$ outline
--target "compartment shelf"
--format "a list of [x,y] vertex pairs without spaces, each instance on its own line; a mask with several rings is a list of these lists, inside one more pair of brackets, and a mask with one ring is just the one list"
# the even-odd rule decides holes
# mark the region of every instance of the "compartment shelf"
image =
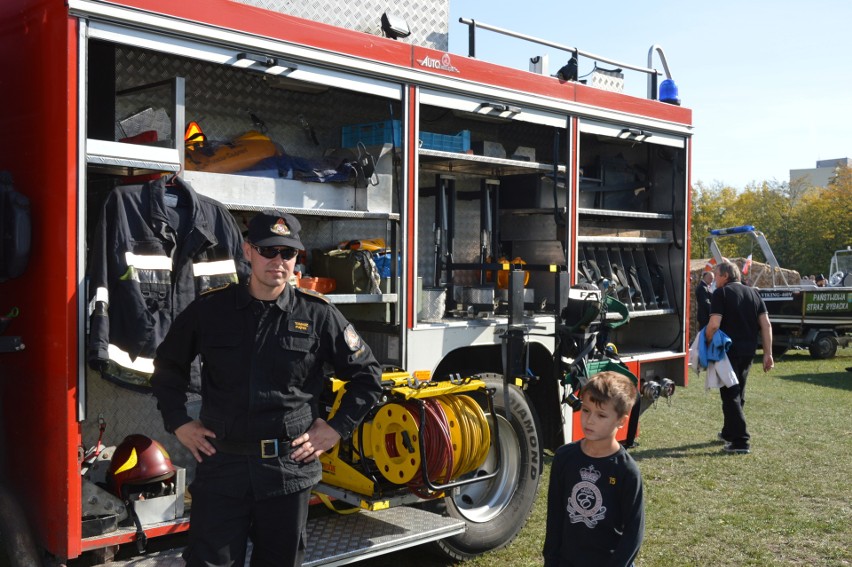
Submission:
[[89,169],[98,173],[123,176],[162,172],[177,172],[181,169],[178,149],[162,147],[123,143],[90,138],[86,140],[86,159]]
[[622,210],[597,209],[589,208],[578,208],[578,213],[581,215],[619,217],[642,219],[670,220],[672,219],[672,215],[668,213],[658,213],[642,212]]
[[[636,310],[630,310],[629,313],[631,320],[636,318],[657,316],[674,314],[677,312],[673,309],[666,308],[664,309]],[[622,317],[615,313],[607,313],[606,318],[609,320],[618,320]]]
[[399,213],[392,213],[392,198],[390,174],[379,174],[380,185],[357,189],[350,184],[308,182],[298,180],[188,171],[183,174],[184,179],[189,182],[197,193],[216,199],[231,210],[252,211],[274,208],[295,214],[357,219],[382,219],[399,220]]
[[618,354],[622,361],[630,362],[635,361],[639,362],[646,361],[651,361],[663,359],[673,359],[682,358],[685,354],[685,353],[672,350],[660,350],[644,351],[628,349]]
[[[549,164],[476,155],[442,151],[421,149],[419,152],[421,169],[427,171],[480,175],[497,177],[501,176],[527,174],[534,172],[553,172],[553,166]],[[565,166],[560,165],[557,170],[561,173],[565,173]]]
[[332,304],[369,304],[396,303],[398,300],[398,295],[394,293],[378,294],[337,294],[332,293],[324,295]]
[[[239,202],[231,202],[219,200],[228,210],[235,211],[258,212],[271,208],[298,216],[324,217],[346,219],[357,219],[384,220],[399,221],[399,213],[387,213],[363,211],[357,211],[333,209],[326,209],[304,208],[273,205],[259,205],[247,204]],[[203,191],[196,191],[201,194],[216,198]]]
[[636,244],[669,244],[673,242],[672,237],[640,237],[616,236],[578,236],[578,243],[613,243]]

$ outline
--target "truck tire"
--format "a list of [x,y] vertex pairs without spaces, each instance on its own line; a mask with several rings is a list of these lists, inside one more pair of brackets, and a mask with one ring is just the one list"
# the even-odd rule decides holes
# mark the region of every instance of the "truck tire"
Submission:
[[37,567],[42,565],[42,561],[23,509],[12,491],[6,487],[4,483],[0,481],[0,565],[12,567]]
[[838,346],[837,341],[833,335],[829,333],[820,333],[816,338],[809,346],[809,352],[812,358],[817,359],[827,359],[832,358],[835,356]]
[[[469,559],[486,552],[505,547],[517,536],[529,517],[536,499],[543,465],[537,416],[522,390],[514,386],[509,386],[510,421],[506,420],[503,410],[505,401],[502,375],[482,374],[478,376],[496,390],[494,401],[502,458],[499,474],[491,480],[464,486],[435,505],[446,515],[466,522],[466,531],[462,534],[438,541],[436,545],[439,554],[457,561]],[[496,463],[496,452],[493,446],[486,461],[475,474],[493,473]],[[490,422],[493,416],[488,414],[485,396],[477,400],[485,410]]]

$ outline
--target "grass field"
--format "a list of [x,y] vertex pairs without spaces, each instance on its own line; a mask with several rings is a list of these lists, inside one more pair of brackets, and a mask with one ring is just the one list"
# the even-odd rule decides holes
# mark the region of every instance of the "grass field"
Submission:
[[[639,567],[700,566],[771,566],[775,565],[852,566],[852,373],[844,369],[852,365],[852,349],[840,349],[836,358],[824,361],[812,360],[806,351],[793,351],[776,361],[776,369],[765,375],[757,364],[752,367],[746,394],[746,414],[752,439],[751,455],[727,455],[715,437],[721,426],[721,407],[717,391],[704,391],[703,383],[692,374],[690,387],[678,389],[670,404],[664,400],[644,413],[640,423],[640,446],[630,450],[639,465],[646,485],[646,536],[637,563]],[[512,545],[464,564],[471,567],[542,565],[540,552],[544,536],[546,488],[550,461],[546,458],[545,473],[534,513]],[[445,564],[416,548],[367,562],[361,565],[418,567]]]

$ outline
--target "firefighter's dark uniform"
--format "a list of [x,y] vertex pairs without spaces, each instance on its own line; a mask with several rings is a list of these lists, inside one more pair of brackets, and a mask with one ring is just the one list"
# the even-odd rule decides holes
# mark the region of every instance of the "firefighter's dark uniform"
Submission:
[[[321,478],[321,462],[297,463],[290,458],[290,441],[308,430],[316,414],[316,399],[324,384],[323,364],[329,362],[338,378],[348,381],[346,397],[329,424],[346,439],[380,396],[381,368],[369,349],[339,311],[320,295],[288,286],[276,301],[264,302],[251,297],[246,285],[234,284],[200,297],[178,316],[158,350],[151,384],[169,432],[190,421],[185,406],[190,364],[198,353],[203,359],[201,422],[215,433],[216,454],[202,459],[192,486],[191,544],[184,555],[190,565],[219,565],[234,561],[240,566],[240,547],[245,547],[248,526],[239,517],[217,534],[206,534],[207,542],[197,541],[193,534],[202,525],[222,525],[223,515],[242,515],[269,518],[250,527],[252,532],[266,530],[283,542],[287,536],[280,531],[296,529],[294,544],[304,546],[304,529],[309,491]],[[211,514],[217,515],[216,521],[208,523]],[[298,506],[292,512],[281,507]],[[289,525],[279,523],[284,515]],[[272,564],[285,564],[279,558]]]
[[[107,196],[93,242],[88,274],[90,293],[90,332],[87,355],[88,363],[106,378],[122,386],[149,391],[150,366],[156,350],[176,316],[205,291],[245,278],[249,273],[241,248],[243,238],[235,219],[221,203],[195,192],[189,184],[177,177],[170,186],[163,177],[140,186],[117,187]],[[193,392],[198,390],[198,365],[193,370]]]

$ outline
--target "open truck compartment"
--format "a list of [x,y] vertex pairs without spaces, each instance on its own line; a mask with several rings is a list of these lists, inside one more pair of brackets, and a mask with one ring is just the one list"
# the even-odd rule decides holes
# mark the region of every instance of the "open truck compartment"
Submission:
[[[307,250],[298,260],[304,278],[330,278],[315,258],[348,242],[382,240],[377,285],[365,288],[342,283],[328,294],[387,368],[428,372],[441,381],[452,375],[498,377],[505,371],[501,356],[509,327],[524,328],[522,388],[512,389],[537,417],[530,433],[519,418],[506,420],[504,435],[533,436],[533,443],[507,452],[528,477],[526,500],[537,490],[541,448],[554,448],[579,436],[554,357],[554,336],[572,284],[589,282],[626,304],[631,320],[608,335],[627,368],[641,380],[669,379],[686,384],[685,329],[691,111],[680,107],[392,41],[229,2],[214,2],[210,14],[200,15],[153,0],[106,2],[87,0],[56,4],[37,36],[63,31],[47,46],[27,45],[21,60],[34,64],[49,46],[65,73],[44,73],[32,88],[75,94],[71,98],[16,94],[17,107],[37,131],[58,115],[69,127],[48,167],[21,146],[4,142],[5,165],[33,202],[34,258],[27,274],[5,286],[26,314],[45,308],[58,316],[47,331],[31,319],[19,325],[28,347],[2,363],[5,376],[29,379],[14,391],[4,384],[4,422],[11,452],[36,442],[62,448],[60,464],[37,461],[34,474],[13,470],[9,480],[34,506],[30,522],[40,546],[62,559],[136,541],[134,526],[92,535],[81,532],[80,460],[103,432],[105,445],[116,445],[129,434],[142,434],[163,443],[190,486],[195,460],[163,427],[155,401],[144,388],[128,388],[107,380],[85,363],[89,327],[91,251],[106,199],[117,187],[164,175],[181,177],[198,194],[222,204],[242,231],[256,212],[273,207],[298,216]],[[444,517],[433,526],[451,554],[476,554],[501,542],[476,545],[478,517],[457,501],[460,517],[474,518],[464,528]],[[171,504],[150,516],[143,527],[149,538],[187,530],[190,506],[178,506]],[[18,424],[38,406],[56,421],[23,431]],[[58,253],[64,285],[36,277]],[[527,517],[504,519],[504,540],[510,540]],[[143,376],[151,361],[125,361]],[[3,125],[13,128],[18,118],[3,112]],[[3,58],[5,71],[13,71],[20,62]],[[340,500],[362,498],[329,489]],[[13,22],[18,15],[4,8],[3,20]]]

